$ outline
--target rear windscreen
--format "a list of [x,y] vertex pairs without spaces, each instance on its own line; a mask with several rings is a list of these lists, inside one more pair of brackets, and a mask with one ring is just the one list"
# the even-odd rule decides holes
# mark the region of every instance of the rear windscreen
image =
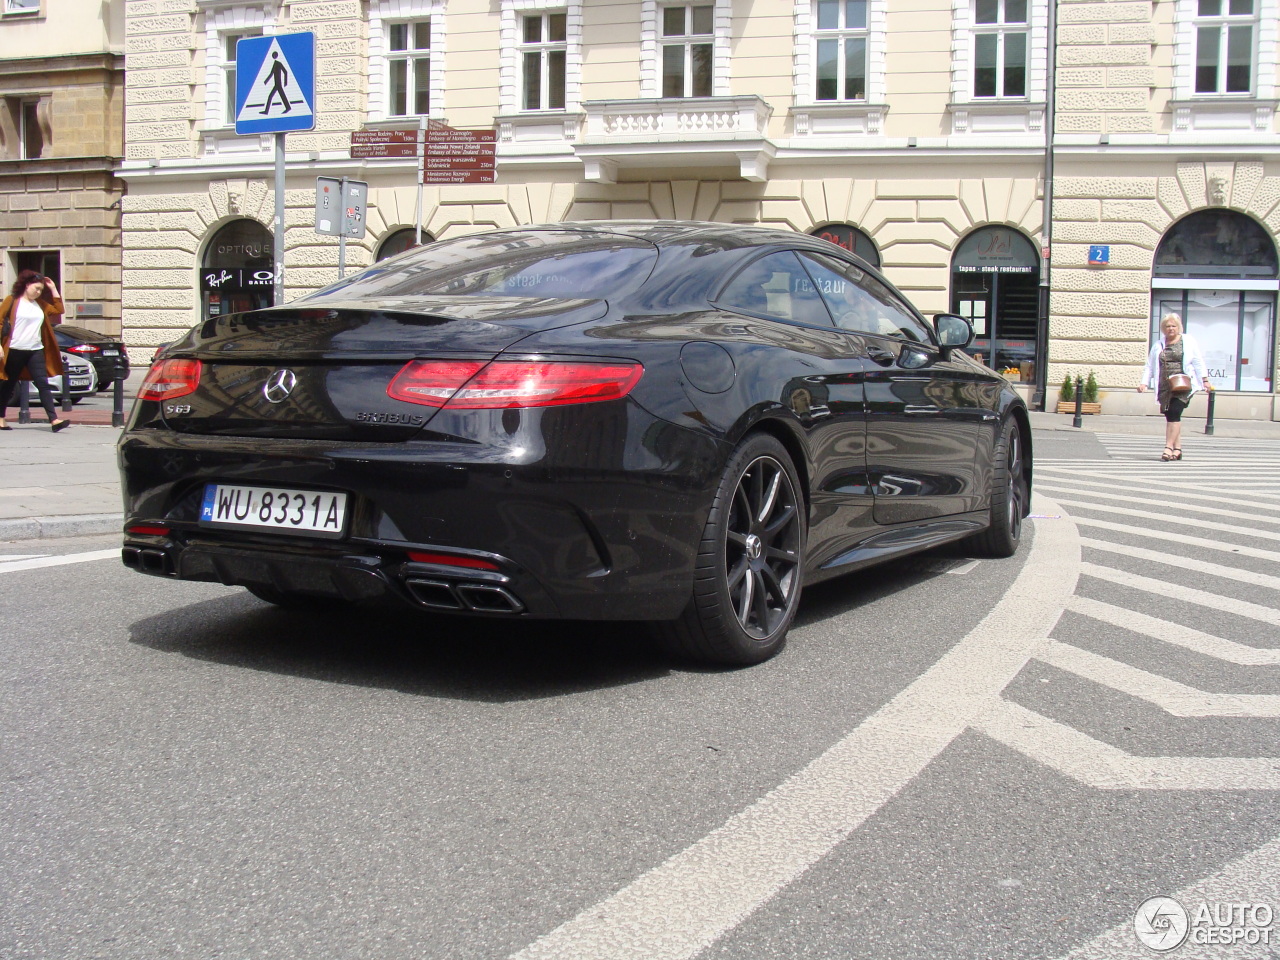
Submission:
[[436,242],[379,263],[354,276],[324,288],[304,299],[339,297],[343,299],[437,295],[475,295],[570,299],[593,299],[611,297],[636,289],[648,276],[657,257],[657,248],[647,242],[617,235],[586,234],[569,231],[507,231]]

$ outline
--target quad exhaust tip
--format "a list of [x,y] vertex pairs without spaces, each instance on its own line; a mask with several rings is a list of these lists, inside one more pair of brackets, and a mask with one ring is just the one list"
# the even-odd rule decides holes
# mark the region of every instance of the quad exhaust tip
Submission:
[[441,580],[427,580],[414,578],[405,581],[406,588],[417,603],[431,609],[503,614],[517,614],[523,612],[525,608],[521,601],[502,586],[479,583],[452,583]]
[[152,548],[144,548],[125,546],[122,550],[122,561],[125,566],[146,573],[164,576],[170,576],[174,573],[172,564],[168,555],[164,550]]

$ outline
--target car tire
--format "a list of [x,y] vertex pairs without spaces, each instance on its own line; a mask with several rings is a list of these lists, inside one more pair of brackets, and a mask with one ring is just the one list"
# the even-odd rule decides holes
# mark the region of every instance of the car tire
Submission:
[[994,452],[989,500],[989,524],[985,530],[966,539],[964,543],[972,552],[995,558],[1006,558],[1015,554],[1019,545],[1023,518],[1027,511],[1028,492],[1025,475],[1025,448],[1021,428],[1015,419],[1011,418],[1004,423]]
[[769,659],[781,650],[799,604],[807,528],[807,514],[797,474],[788,453],[779,441],[763,433],[749,436],[731,456],[712,503],[699,546],[692,597],[678,620],[656,625],[658,639],[669,652],[681,658],[724,665],[750,665]]

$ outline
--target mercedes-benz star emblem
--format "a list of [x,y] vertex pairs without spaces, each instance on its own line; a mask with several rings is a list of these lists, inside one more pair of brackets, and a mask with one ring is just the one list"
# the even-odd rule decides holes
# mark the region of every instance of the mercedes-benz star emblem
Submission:
[[280,403],[289,397],[297,382],[297,378],[293,371],[286,369],[282,369],[274,372],[265,382],[263,388],[263,394],[270,403]]

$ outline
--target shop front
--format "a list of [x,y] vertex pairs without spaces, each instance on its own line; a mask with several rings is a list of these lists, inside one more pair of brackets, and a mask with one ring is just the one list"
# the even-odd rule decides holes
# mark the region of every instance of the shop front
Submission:
[[1280,288],[1276,246],[1265,228],[1247,215],[1227,210],[1204,210],[1189,215],[1171,226],[1157,249],[1153,272],[1150,344],[1158,339],[1160,318],[1172,312],[1182,318],[1186,332],[1200,343],[1211,380],[1217,390],[1253,394],[1273,392],[1275,380],[1275,320],[1277,293]]
[[273,252],[272,236],[268,230],[256,221],[243,219],[228,223],[216,232],[206,248],[200,272],[201,318],[205,319],[216,316],[264,308],[272,305],[274,285]]
[[973,326],[975,337],[967,352],[994,369],[1007,373],[1010,379],[1033,384],[1037,367],[1043,358],[1037,356],[1038,309],[1040,257],[1031,240],[1018,230],[1002,226],[989,226],[973,231],[959,243],[952,258],[951,279],[951,310],[969,320]]

